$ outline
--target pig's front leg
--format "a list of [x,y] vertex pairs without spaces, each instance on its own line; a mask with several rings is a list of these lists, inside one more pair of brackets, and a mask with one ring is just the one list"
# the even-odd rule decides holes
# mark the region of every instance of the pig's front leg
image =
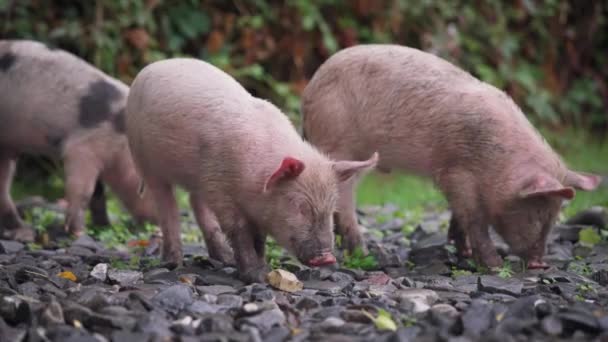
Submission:
[[448,242],[452,243],[456,246],[457,252],[459,256],[464,258],[468,258],[472,256],[472,252],[469,239],[465,230],[459,225],[457,220],[454,218],[453,214],[449,222],[448,235]]
[[73,151],[66,153],[64,165],[66,178],[66,184],[65,188],[68,205],[66,216],[66,230],[75,235],[78,236],[84,233],[85,223],[85,218],[84,211],[88,204],[94,191],[96,180],[99,174],[99,169],[98,162],[93,153],[89,153],[85,151]]
[[543,257],[545,252],[546,243],[546,239],[549,232],[552,226],[548,224],[544,226],[542,231],[539,237],[530,247],[525,258],[527,263],[527,269],[544,269],[549,268],[549,265],[543,261]]
[[239,274],[239,278],[246,283],[264,283],[266,275],[269,269],[264,259],[264,238],[255,232],[253,227],[243,221],[240,225],[231,227],[229,235],[234,253]]
[[356,181],[356,176],[349,180],[344,182],[339,185],[339,193],[336,217],[336,231],[342,236],[343,246],[348,250],[352,252],[359,246],[365,254],[369,253],[359,228],[356,212],[356,204],[354,194]]
[[210,257],[226,264],[235,264],[234,254],[227,241],[225,235],[222,231],[220,225],[216,216],[204,202],[201,195],[192,193],[190,196],[190,203],[195,216],[195,218],[202,232]]
[[489,234],[489,222],[484,212],[484,208],[481,195],[477,190],[476,183],[477,185],[476,177],[469,171],[465,169],[445,169],[439,176],[437,180],[440,187],[446,195],[452,209],[453,219],[459,228],[464,231],[470,242],[474,259],[478,265],[484,265],[490,268],[494,268],[502,266],[502,259],[498,254]]
[[161,229],[163,237],[162,248],[162,261],[174,264],[177,266],[181,265],[183,259],[183,255],[181,239],[181,234],[179,209],[177,204],[172,185],[158,180],[146,179],[145,181],[147,189],[150,193],[156,205],[158,217],[158,223]]

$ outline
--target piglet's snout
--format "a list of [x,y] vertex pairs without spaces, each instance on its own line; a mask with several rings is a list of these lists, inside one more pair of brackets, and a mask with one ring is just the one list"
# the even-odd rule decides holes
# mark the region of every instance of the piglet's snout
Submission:
[[334,255],[331,253],[327,252],[315,257],[314,257],[308,261],[308,265],[311,266],[315,267],[329,265],[336,263],[336,259]]

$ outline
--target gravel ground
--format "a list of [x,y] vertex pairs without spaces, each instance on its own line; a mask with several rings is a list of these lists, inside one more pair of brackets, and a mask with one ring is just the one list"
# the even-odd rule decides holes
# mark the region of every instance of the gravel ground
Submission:
[[[495,236],[497,247],[510,263],[500,274],[492,275],[477,272],[470,262],[457,260],[452,246],[445,245],[449,212],[408,214],[389,206],[362,208],[361,221],[368,229],[366,235],[370,251],[375,257],[376,265],[339,256],[341,266],[312,270],[275,250],[273,265],[294,273],[303,284],[303,290],[285,292],[264,284],[245,285],[236,278],[236,269],[207,258],[204,246],[190,243],[184,246],[185,266],[170,270],[153,255],[159,247],[153,239],[146,247],[133,248],[129,251],[109,249],[87,235],[66,243],[51,232],[51,243],[43,249],[8,240],[0,240],[0,341],[379,341],[536,341],[585,340],[608,341],[608,243],[591,244],[579,241],[580,231],[592,223],[599,236],[607,227],[606,212],[594,207],[567,223],[558,224],[551,235],[546,259],[553,267],[544,271],[524,271],[518,258],[506,255],[506,246]],[[365,271],[345,266],[372,268]]]

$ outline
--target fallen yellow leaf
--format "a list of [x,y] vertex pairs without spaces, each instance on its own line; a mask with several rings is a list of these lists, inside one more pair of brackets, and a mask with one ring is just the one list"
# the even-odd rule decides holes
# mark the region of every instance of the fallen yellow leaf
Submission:
[[70,280],[74,282],[76,282],[77,278],[71,271],[63,271],[65,272],[60,272],[58,275],[59,277]]

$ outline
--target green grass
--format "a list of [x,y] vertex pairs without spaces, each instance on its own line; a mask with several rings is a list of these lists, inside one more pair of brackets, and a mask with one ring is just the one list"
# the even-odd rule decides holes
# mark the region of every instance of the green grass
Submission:
[[[385,174],[375,172],[368,175],[360,182],[357,191],[357,200],[359,205],[380,205],[388,203],[393,203],[403,208],[430,207],[446,207],[446,201],[440,192],[433,186],[432,182],[428,179],[396,172]],[[572,169],[580,171],[592,172],[604,175],[608,174],[608,142],[601,144],[588,138],[583,131],[568,131],[560,133],[542,131],[544,135],[552,146],[563,158]],[[592,192],[577,191],[576,198],[564,209],[564,213],[567,218],[580,210],[597,205],[608,207],[608,186],[603,186]]]

